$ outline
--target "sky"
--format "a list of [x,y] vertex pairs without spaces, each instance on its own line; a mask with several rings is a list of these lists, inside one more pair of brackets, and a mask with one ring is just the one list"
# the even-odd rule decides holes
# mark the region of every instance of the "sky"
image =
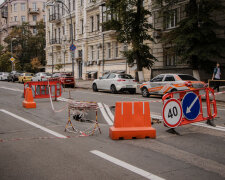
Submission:
[[1,5],[4,1],[5,0],[0,0],[0,3]]

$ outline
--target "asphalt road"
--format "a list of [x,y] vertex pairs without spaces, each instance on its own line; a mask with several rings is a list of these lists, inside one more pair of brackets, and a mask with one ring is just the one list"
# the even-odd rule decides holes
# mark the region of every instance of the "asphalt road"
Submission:
[[[37,104],[37,109],[26,109],[22,107],[22,96],[23,85],[16,83],[0,82],[0,174],[1,180],[8,179],[39,179],[61,179],[130,179],[189,179],[225,179],[225,107],[218,105],[218,118],[215,120],[217,127],[213,129],[207,126],[203,127],[204,123],[199,125],[185,125],[176,129],[182,136],[167,133],[162,123],[153,125],[157,132],[157,139],[146,139],[124,140],[114,141],[109,138],[108,134],[109,124],[102,118],[98,119],[102,134],[97,131],[93,136],[80,136],[76,133],[68,132],[64,132],[64,128],[67,121],[67,110],[57,113],[52,110],[49,99],[34,99]],[[73,89],[70,96],[75,100],[84,101],[95,101],[110,106],[114,106],[116,101],[151,101],[150,108],[152,114],[161,116],[162,106],[162,102],[151,102],[161,100],[158,98],[143,98],[139,95],[119,94],[114,95],[106,92],[101,92],[95,93],[89,90]],[[86,129],[94,127],[92,123],[83,123],[72,121],[77,130],[81,128]],[[67,103],[62,101],[53,102],[56,110],[62,109]],[[68,89],[63,94],[64,99],[69,97]]]

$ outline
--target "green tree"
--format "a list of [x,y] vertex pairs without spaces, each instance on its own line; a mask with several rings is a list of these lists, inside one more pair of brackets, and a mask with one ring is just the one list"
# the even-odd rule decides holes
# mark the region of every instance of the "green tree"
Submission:
[[125,57],[126,57],[129,64],[136,63],[137,65],[137,71],[142,71],[144,67],[150,69],[156,59],[150,52],[150,48],[147,44],[148,42],[153,40],[149,33],[149,29],[152,29],[152,27],[148,20],[151,15],[150,11],[143,6],[144,0],[106,0],[107,15],[108,19],[102,26],[107,30],[115,30],[116,32],[118,42],[130,44],[132,48],[124,52]]
[[0,71],[3,72],[10,72],[12,69],[12,65],[10,60],[11,54],[10,52],[3,52],[5,53],[0,52]]
[[[171,44],[170,50],[174,52],[184,61],[189,63],[194,70],[198,70],[200,68],[207,70],[209,70],[209,66],[214,62],[219,59],[224,58],[223,54],[225,51],[225,39],[221,38],[216,35],[216,31],[219,30],[224,29],[224,27],[218,24],[212,16],[222,11],[224,11],[224,7],[221,2],[221,0],[211,1],[213,0],[189,0],[186,7],[186,18],[185,18],[179,22],[178,27],[164,35],[163,42],[165,44]],[[168,0],[168,4],[163,9],[170,7],[179,0]]]

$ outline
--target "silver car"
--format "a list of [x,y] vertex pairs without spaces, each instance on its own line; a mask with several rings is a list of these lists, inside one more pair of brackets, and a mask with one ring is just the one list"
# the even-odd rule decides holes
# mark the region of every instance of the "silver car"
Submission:
[[8,79],[9,73],[7,72],[0,72],[0,80],[7,80]]
[[137,83],[133,77],[131,75],[127,74],[111,73],[107,73],[109,74],[106,74],[101,77],[100,78],[93,81],[92,86],[93,91],[97,92],[99,90],[105,90],[113,92],[111,93],[116,93],[120,91],[120,92],[124,91],[128,91],[129,93],[134,94],[136,93]]
[[47,78],[51,78],[52,75],[50,73],[40,72],[38,73],[37,73],[32,77],[31,81],[46,81],[49,79]]

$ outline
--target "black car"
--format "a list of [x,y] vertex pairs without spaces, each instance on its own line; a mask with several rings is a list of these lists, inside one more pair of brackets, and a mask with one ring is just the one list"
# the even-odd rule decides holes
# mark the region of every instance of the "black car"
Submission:
[[9,75],[7,79],[9,83],[9,81],[13,81],[12,82],[18,81],[18,78],[22,72],[12,71]]

